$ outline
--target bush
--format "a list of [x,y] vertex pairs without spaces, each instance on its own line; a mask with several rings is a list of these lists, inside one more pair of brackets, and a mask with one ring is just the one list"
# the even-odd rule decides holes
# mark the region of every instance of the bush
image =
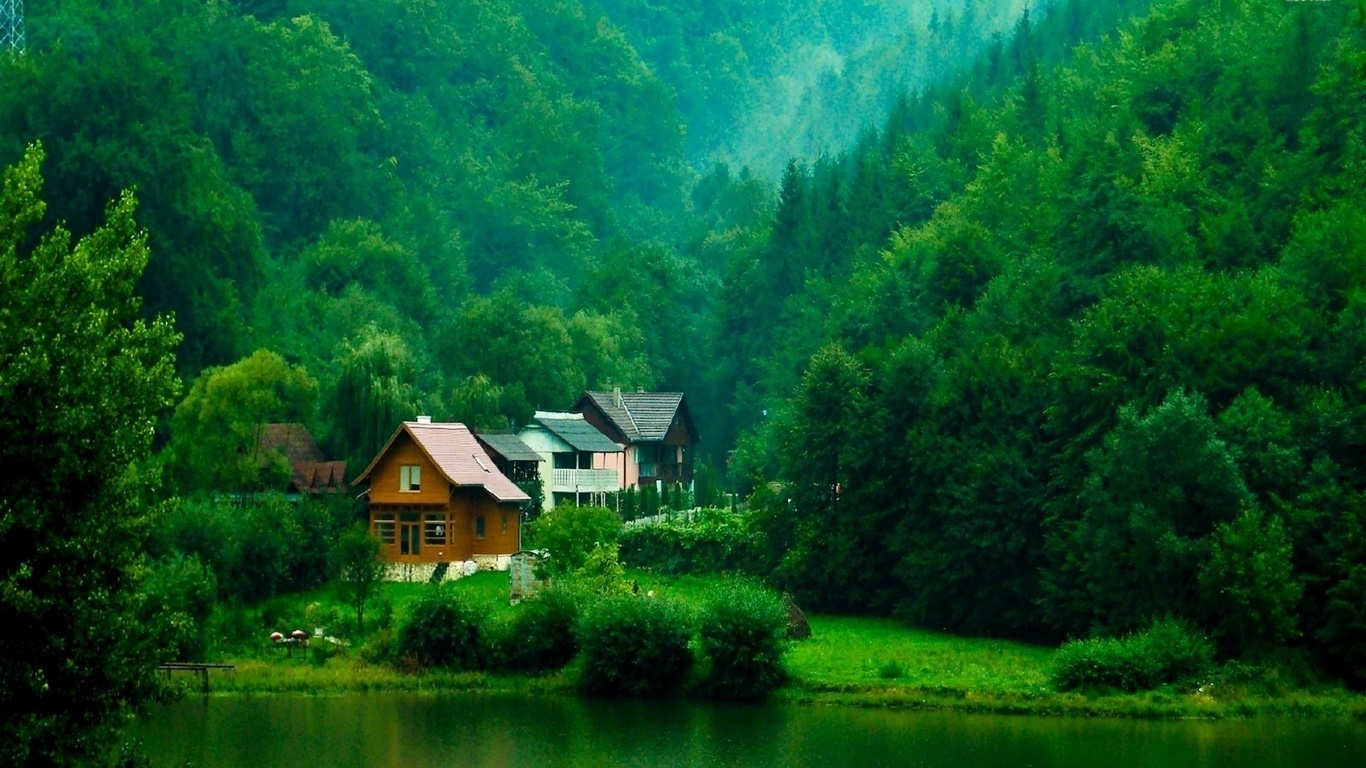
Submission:
[[483,611],[462,596],[441,586],[431,588],[413,602],[406,620],[399,625],[393,653],[400,659],[408,659],[420,667],[449,667],[466,670],[478,668],[481,662],[481,638],[486,618]]
[[621,557],[632,566],[649,568],[671,575],[731,572],[752,573],[758,556],[757,540],[745,518],[723,509],[702,509],[694,521],[670,521],[628,528],[621,535]]
[[694,660],[688,645],[691,635],[690,616],[684,607],[671,601],[622,596],[600,601],[586,608],[576,625],[576,636],[584,663],[580,684],[584,692],[594,694],[660,695],[674,691],[690,671]]
[[553,587],[518,605],[512,618],[500,633],[501,667],[510,670],[535,673],[562,668],[574,658],[578,649],[574,628],[579,612],[577,603],[570,592]]
[[534,547],[547,550],[551,556],[544,563],[549,575],[561,575],[582,568],[596,546],[616,544],[622,525],[616,513],[603,507],[578,507],[562,505],[544,513],[530,526],[528,533]]
[[214,609],[217,586],[213,572],[194,555],[157,563],[151,568],[143,587],[145,600],[138,612],[138,621],[155,628],[152,633],[164,646],[163,658],[169,661],[202,661],[207,655],[213,636],[208,623]]
[[778,595],[750,582],[736,581],[715,590],[710,596],[700,618],[701,655],[709,662],[708,684],[712,694],[721,698],[747,700],[761,698],[782,684],[786,676],[781,659],[784,651],[787,615]]
[[1157,622],[1147,630],[1117,638],[1101,638],[1070,642],[1061,647],[1055,655],[1053,681],[1059,691],[1095,687],[1110,687],[1129,692],[1154,689],[1162,685],[1205,675],[1213,666],[1213,645],[1208,639],[1177,620],[1165,619]]

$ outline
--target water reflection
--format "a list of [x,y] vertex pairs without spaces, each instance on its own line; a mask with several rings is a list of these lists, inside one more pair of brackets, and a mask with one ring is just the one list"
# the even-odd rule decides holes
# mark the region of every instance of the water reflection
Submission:
[[218,698],[186,700],[161,710],[132,729],[158,766],[275,766],[313,764],[342,768],[558,766],[861,766],[1034,766],[1048,768],[1104,764],[1105,768],[1244,765],[1317,768],[1366,765],[1366,728],[1348,721],[1259,720],[1209,723],[1010,717],[806,707],[707,705],[679,702],[470,695],[425,696],[387,694],[343,697]]

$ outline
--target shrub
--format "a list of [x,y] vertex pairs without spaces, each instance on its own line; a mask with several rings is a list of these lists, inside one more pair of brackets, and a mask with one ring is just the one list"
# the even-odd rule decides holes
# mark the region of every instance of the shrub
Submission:
[[577,603],[570,593],[563,589],[551,588],[518,605],[512,618],[502,630],[498,645],[502,657],[500,666],[510,670],[536,673],[561,668],[572,660],[578,649],[574,628],[579,612]]
[[535,547],[547,550],[551,556],[544,563],[550,575],[561,575],[582,567],[598,544],[616,544],[622,525],[615,512],[602,507],[578,507],[562,505],[542,514],[529,528],[529,536]]
[[394,654],[401,659],[408,658],[421,667],[451,667],[459,669],[476,669],[481,661],[481,637],[485,620],[483,612],[463,596],[437,585],[413,602],[408,616],[399,626],[395,643]]
[[217,586],[213,572],[192,555],[154,564],[142,588],[146,599],[138,611],[138,619],[146,625],[154,627],[153,634],[163,646],[165,659],[177,661],[203,661],[214,637],[207,624],[214,609]]
[[709,661],[708,685],[713,695],[723,698],[748,700],[761,698],[781,684],[785,678],[782,659],[787,621],[787,614],[778,596],[754,583],[735,581],[713,591],[703,609],[699,625],[702,656]]
[[1070,642],[1061,647],[1055,656],[1053,678],[1056,687],[1063,690],[1093,687],[1111,687],[1130,692],[1150,689],[1205,674],[1213,665],[1213,645],[1208,639],[1177,620],[1165,619],[1155,623],[1147,630],[1117,638],[1099,638]]
[[694,521],[667,521],[656,524],[631,527],[623,531],[621,538],[621,557],[633,567],[646,567],[671,575],[731,572],[753,573],[758,553],[757,540],[745,518],[723,509],[702,509]]
[[393,634],[387,630],[381,630],[373,635],[361,648],[359,652],[361,659],[368,664],[383,664],[395,661]]
[[691,635],[690,616],[684,607],[671,601],[628,596],[607,598],[587,607],[578,620],[575,633],[584,663],[579,686],[588,694],[660,695],[673,691],[679,686],[693,665],[693,657],[688,645]]

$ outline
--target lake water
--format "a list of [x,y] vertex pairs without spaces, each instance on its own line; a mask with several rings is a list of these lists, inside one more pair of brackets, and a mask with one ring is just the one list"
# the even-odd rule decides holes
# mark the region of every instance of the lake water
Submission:
[[292,766],[430,768],[525,766],[539,768],[558,766],[895,766],[1128,767],[1233,766],[1329,768],[1366,766],[1366,724],[1347,720],[1149,721],[994,716],[823,707],[712,705],[673,701],[634,701],[463,694],[451,695],[372,694],[334,697],[192,698],[158,710],[131,729],[159,768],[192,763],[196,768]]

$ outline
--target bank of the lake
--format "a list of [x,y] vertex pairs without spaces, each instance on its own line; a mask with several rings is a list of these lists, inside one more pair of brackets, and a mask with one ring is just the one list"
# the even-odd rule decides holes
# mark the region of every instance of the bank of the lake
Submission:
[[[1092,694],[1056,692],[1049,681],[1053,648],[1002,641],[960,637],[914,629],[892,619],[811,616],[812,639],[794,643],[786,658],[790,679],[771,699],[779,703],[1011,714],[1161,718],[1227,718],[1272,715],[1366,718],[1366,698],[1331,684],[1302,689],[1262,678],[1253,681],[1232,679],[1230,672],[1218,672],[1196,685],[1170,686],[1153,692]],[[253,656],[232,658],[234,673],[216,675],[211,682],[215,695],[301,694],[312,695],[383,692],[430,694],[477,691],[539,695],[574,695],[577,669],[574,663],[561,672],[537,676],[427,670],[406,673],[388,665],[367,664],[354,652],[341,653],[320,663],[308,653],[286,654],[275,648]]]

